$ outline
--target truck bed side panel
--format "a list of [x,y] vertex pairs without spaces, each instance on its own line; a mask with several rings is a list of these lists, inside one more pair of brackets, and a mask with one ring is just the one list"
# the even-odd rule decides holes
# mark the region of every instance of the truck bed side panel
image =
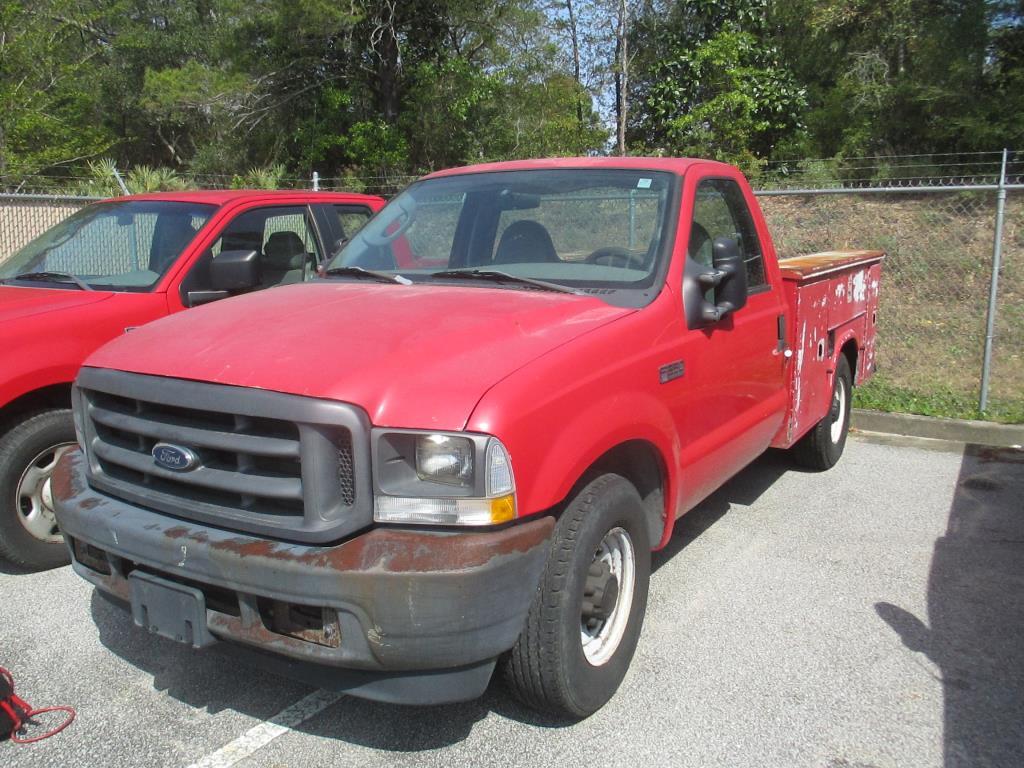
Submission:
[[874,251],[846,251],[824,253],[780,261],[790,321],[786,337],[790,353],[787,378],[790,395],[790,406],[785,422],[772,443],[774,447],[790,447],[815,425],[828,411],[838,356],[847,344],[851,344],[857,356],[853,372],[856,384],[863,384],[874,371],[875,335],[882,253]]

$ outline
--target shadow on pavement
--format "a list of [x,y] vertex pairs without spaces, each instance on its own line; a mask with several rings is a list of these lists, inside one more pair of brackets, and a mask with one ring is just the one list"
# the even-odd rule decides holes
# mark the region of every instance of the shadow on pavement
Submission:
[[652,574],[668,562],[728,512],[733,504],[752,505],[788,471],[803,471],[796,467],[787,453],[780,450],[769,450],[740,472],[676,522],[671,539],[662,550],[652,553]]
[[[187,705],[213,714],[228,709],[265,720],[311,691],[311,687],[269,673],[260,668],[248,665],[220,645],[199,651],[150,634],[134,626],[129,613],[95,590],[91,599],[91,611],[102,645],[136,668],[152,676],[152,687]],[[435,749],[464,741],[475,723],[491,713],[533,726],[556,728],[572,724],[540,715],[516,703],[496,673],[485,695],[476,701],[433,707],[397,706],[345,696],[322,713],[293,728],[297,731],[387,751],[410,752]],[[278,688],[273,697],[252,695],[254,689]]]
[[945,534],[936,541],[928,582],[928,623],[899,607],[882,601],[874,606],[879,616],[899,635],[906,648],[923,654],[940,668],[944,699],[944,751],[946,768],[1024,765],[1024,451],[973,446],[966,447]]

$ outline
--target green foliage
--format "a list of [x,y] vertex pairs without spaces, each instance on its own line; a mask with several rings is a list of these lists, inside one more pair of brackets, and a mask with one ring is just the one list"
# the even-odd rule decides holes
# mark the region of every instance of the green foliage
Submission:
[[[81,174],[96,157],[112,156],[120,168],[173,168],[179,178],[244,177],[245,169],[284,166],[290,176],[358,177],[405,174],[484,159],[601,153],[609,150],[617,2],[573,3],[573,22],[562,0],[410,0],[400,3],[318,0],[8,0],[0,5],[0,176]],[[1021,145],[1024,133],[1024,9],[1019,0],[788,0],[628,0],[628,137],[631,152],[705,155],[738,163],[754,175],[778,157],[836,157],[917,152],[965,152]],[[140,170],[139,184],[146,188],[178,183]],[[86,186],[109,186],[110,180],[91,177]],[[573,39],[582,55],[578,68],[573,59]]]
[[231,187],[238,189],[251,189],[274,190],[279,189],[287,171],[284,165],[278,164],[272,166],[251,168],[244,174],[234,176]]
[[93,70],[91,45],[83,38],[94,22],[95,14],[87,7],[76,10],[77,29],[55,25],[51,19],[71,11],[71,0],[34,0],[22,2],[8,0],[0,5],[0,175],[8,172],[33,173],[68,161],[80,162],[106,151],[116,143],[116,137],[105,130],[99,117],[97,84],[90,76]]
[[805,91],[797,85],[790,72],[779,62],[777,51],[758,36],[764,3],[753,0],[710,2],[701,0],[679,3],[665,26],[648,19],[636,41],[646,49],[645,68],[636,86],[637,105],[629,136],[634,145],[667,154],[709,157],[738,164],[748,172],[754,174],[779,141],[801,130],[801,115],[806,104]]
[[1012,424],[1024,424],[1024,407],[1019,400],[1011,401],[990,400],[988,412],[979,413],[977,400],[939,385],[926,393],[895,386],[877,376],[863,386],[855,388],[853,403],[854,407],[881,411],[907,413],[938,417],[961,419],[983,419]]
[[147,165],[141,165],[133,168],[126,174],[125,183],[131,193],[141,193],[182,190],[188,188],[188,184],[174,170],[164,167],[153,168]]

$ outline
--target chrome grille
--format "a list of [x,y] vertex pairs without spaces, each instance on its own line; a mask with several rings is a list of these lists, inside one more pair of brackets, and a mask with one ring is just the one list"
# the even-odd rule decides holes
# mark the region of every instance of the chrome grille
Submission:
[[[368,474],[368,423],[363,412],[349,405],[271,392],[85,368],[79,378],[75,407],[83,414],[91,483],[115,496],[179,516],[244,530],[304,541],[325,541],[369,524],[372,514]],[[186,449],[197,463],[186,471],[166,468],[155,461],[153,453],[158,442]]]

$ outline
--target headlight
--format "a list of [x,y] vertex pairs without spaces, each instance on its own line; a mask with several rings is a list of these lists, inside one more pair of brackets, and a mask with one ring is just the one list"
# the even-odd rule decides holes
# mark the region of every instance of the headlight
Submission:
[[441,434],[432,434],[416,438],[415,457],[417,475],[421,480],[434,481],[456,486],[471,487],[473,478],[473,443],[469,439]]
[[379,522],[415,524],[472,526],[502,524],[516,517],[514,478],[508,452],[498,439],[487,435],[464,433],[435,433],[411,431],[373,430],[374,452],[375,520]]

